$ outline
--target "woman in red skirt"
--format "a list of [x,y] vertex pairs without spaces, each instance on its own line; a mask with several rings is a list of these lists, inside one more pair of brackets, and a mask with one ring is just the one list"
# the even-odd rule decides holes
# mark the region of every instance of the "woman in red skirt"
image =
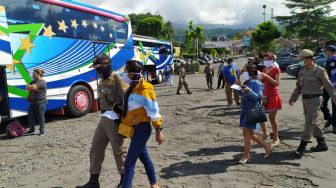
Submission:
[[[264,57],[263,61],[266,68],[263,69],[262,74],[262,80],[264,84],[265,88],[264,91],[264,95],[267,99],[265,104],[264,104],[266,112],[268,112],[269,116],[269,120],[271,124],[273,133],[273,141],[272,146],[278,146],[280,142],[278,134],[278,126],[276,121],[276,117],[277,111],[282,109],[282,99],[279,92],[279,83],[280,79],[281,71],[274,61],[274,56],[272,53],[268,52],[264,53]],[[265,140],[269,137],[269,133],[264,122],[263,124],[262,122],[261,126],[263,133],[263,139],[266,139]]]

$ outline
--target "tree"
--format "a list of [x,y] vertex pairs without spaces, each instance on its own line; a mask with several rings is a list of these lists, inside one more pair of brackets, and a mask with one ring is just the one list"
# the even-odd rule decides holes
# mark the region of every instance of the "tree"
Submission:
[[264,51],[268,51],[273,48],[273,43],[274,39],[279,38],[281,35],[280,31],[277,28],[271,21],[267,21],[269,22],[264,22],[260,23],[256,29],[252,33],[252,42],[256,49],[255,49],[257,53],[263,52]]
[[280,22],[280,24],[284,26],[289,33],[293,33],[297,35],[297,36],[305,41],[305,47],[312,47],[313,45],[312,43],[313,39],[316,39],[316,47],[318,47],[319,40],[322,35],[328,35],[328,33],[332,33],[330,29],[336,30],[329,26],[332,22],[336,22],[334,17],[328,17],[328,15],[332,10],[330,6],[331,3],[336,2],[336,0],[286,0],[285,6],[291,10],[291,16],[277,16],[276,20]]
[[172,39],[175,34],[175,32],[173,24],[169,21],[165,23],[163,31],[163,35],[165,40],[172,40]]
[[205,42],[205,38],[203,32],[203,26],[199,25],[195,28],[194,29],[193,22],[194,21],[190,21],[189,24],[188,28],[185,32],[185,39],[184,48],[185,52],[190,53],[188,54],[193,54],[197,53],[198,48],[202,49],[203,43]]
[[162,36],[162,31],[164,27],[163,21],[160,19],[156,17],[147,17],[140,21],[137,28],[137,34],[159,38]]

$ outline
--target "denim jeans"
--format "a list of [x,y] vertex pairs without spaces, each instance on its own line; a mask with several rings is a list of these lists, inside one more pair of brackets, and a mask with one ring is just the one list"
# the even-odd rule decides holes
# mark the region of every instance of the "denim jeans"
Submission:
[[40,133],[43,134],[44,134],[45,120],[45,116],[44,118],[46,107],[46,102],[42,102],[38,103],[31,103],[29,107],[28,114],[28,119],[30,130],[31,131],[35,131],[35,126],[36,124],[35,119],[37,119],[38,123],[40,126]]
[[139,158],[140,160],[143,164],[150,184],[154,184],[156,183],[156,179],[154,167],[147,150],[146,144],[151,134],[151,125],[148,123],[142,123],[136,126],[135,127],[134,134],[130,144],[126,159],[124,164],[125,168],[124,182],[123,183],[122,188],[131,188],[132,186],[132,182],[134,175],[134,171],[137,159]]

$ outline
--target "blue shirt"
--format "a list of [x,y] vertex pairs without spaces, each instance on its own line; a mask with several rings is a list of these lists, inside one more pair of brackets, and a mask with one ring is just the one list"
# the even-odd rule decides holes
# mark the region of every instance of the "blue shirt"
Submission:
[[336,86],[336,56],[333,57],[328,59],[326,62],[325,68],[331,81],[334,86]]
[[236,65],[234,64],[230,65],[228,65],[224,68],[223,72],[223,76],[228,83],[230,84],[234,84],[236,82],[237,78],[237,73],[238,69]]

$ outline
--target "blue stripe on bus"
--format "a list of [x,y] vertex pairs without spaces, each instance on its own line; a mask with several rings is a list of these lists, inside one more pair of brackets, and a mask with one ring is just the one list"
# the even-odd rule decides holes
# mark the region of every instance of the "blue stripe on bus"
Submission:
[[10,42],[9,41],[1,40],[0,41],[0,50],[5,52],[11,54]]
[[[24,112],[28,112],[29,107],[30,103],[24,98],[17,98],[9,97],[9,102],[11,111],[12,110],[16,110]],[[48,99],[46,110],[50,110],[59,109],[63,107],[67,104],[66,100],[60,100],[50,99],[49,101]]]

